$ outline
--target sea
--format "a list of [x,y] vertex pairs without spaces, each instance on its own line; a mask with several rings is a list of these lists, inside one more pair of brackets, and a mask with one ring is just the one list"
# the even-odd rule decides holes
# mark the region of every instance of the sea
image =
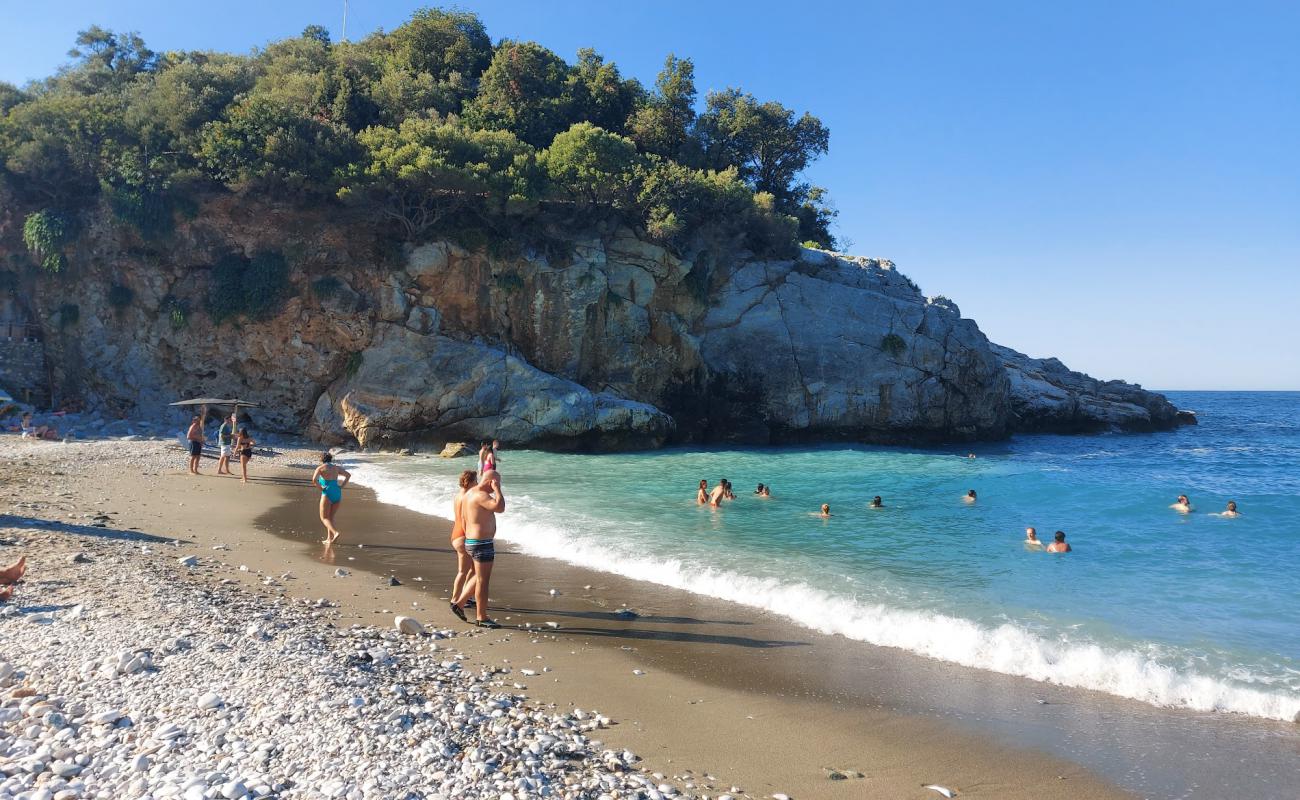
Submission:
[[[499,539],[523,552],[752,606],[812,629],[975,668],[1117,695],[1156,705],[1291,721],[1300,711],[1300,392],[1167,392],[1178,407],[1195,411],[1201,424],[1153,434],[1027,435],[996,443],[929,449],[871,446],[678,448],[625,454],[579,455],[503,450],[499,458],[509,509],[500,520]],[[380,456],[355,465],[354,480],[375,490],[380,501],[447,518],[458,474],[471,460]],[[719,508],[696,505],[697,483],[730,479],[738,497]],[[1026,526],[1034,526],[1044,542],[1063,530],[1074,551],[1058,556],[1024,545]],[[1181,493],[1189,496],[1194,510],[1186,515],[1169,507]],[[1238,504],[1238,518],[1218,516],[1230,499]],[[770,499],[753,494],[758,482],[771,486]],[[822,503],[830,504],[830,518],[816,516]],[[878,494],[884,508],[868,508]],[[962,499],[973,488],[977,502]]]

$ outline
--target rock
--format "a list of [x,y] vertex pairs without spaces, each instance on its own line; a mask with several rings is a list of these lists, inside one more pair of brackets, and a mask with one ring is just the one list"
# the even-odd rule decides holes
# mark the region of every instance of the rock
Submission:
[[78,552],[69,557],[69,562],[74,564],[83,563],[90,563],[90,558],[85,552]]
[[147,754],[138,754],[131,760],[131,769],[135,772],[147,772],[152,764],[152,758]]
[[394,624],[397,630],[404,635],[421,635],[424,631],[423,625],[414,618],[399,615],[395,617]]
[[1116,430],[1140,432],[1171,429],[1179,423],[1180,413],[1164,396],[1121,381],[1101,381],[1069,369],[1056,358],[1035,359],[1006,347],[991,345],[993,352],[1004,364],[1010,383],[1011,425],[1016,431],[1082,433]]
[[248,793],[247,787],[241,781],[233,780],[225,784],[220,789],[221,796],[227,800],[237,800],[246,796]]
[[339,567],[334,572],[334,577],[346,577],[350,575],[349,570]]
[[442,458],[450,458],[465,457],[474,455],[476,451],[473,447],[466,443],[462,442],[450,442],[445,445],[443,449],[438,456]]
[[223,700],[219,695],[214,692],[209,691],[198,698],[195,704],[200,709],[214,709],[223,705]]
[[401,582],[393,576],[389,576],[387,580],[387,585],[391,587],[402,586]]
[[196,556],[192,555],[188,555],[178,559],[178,563],[183,566],[190,568],[194,567],[198,565],[198,560]]

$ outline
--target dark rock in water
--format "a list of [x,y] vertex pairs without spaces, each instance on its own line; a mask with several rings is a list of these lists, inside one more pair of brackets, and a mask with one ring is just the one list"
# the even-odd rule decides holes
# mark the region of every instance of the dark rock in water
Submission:
[[387,586],[393,587],[402,585],[400,581],[393,576],[388,577]]
[[1200,423],[1195,412],[1188,410],[1179,410],[1176,415],[1176,421],[1178,425],[1196,425]]

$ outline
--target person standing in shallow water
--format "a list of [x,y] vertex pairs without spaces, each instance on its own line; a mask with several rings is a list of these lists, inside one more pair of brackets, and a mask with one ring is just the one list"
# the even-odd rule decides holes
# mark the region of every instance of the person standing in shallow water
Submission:
[[321,463],[313,473],[312,483],[321,489],[320,509],[320,518],[326,530],[326,537],[322,542],[329,546],[341,535],[334,524],[334,519],[342,499],[342,490],[350,480],[350,473],[332,463],[334,457],[327,451],[320,456]]
[[477,484],[477,472],[465,469],[461,474],[458,482],[459,488],[453,500],[453,524],[451,532],[451,545],[457,556],[457,571],[451,595],[452,599],[459,597],[468,582],[471,593],[474,579],[473,561],[464,548],[465,535],[462,501],[469,490]]
[[474,577],[472,585],[468,579],[460,595],[449,604],[456,617],[466,620],[464,609],[471,593],[475,596],[476,626],[488,628],[500,628],[499,624],[487,616],[489,583],[495,558],[496,515],[506,511],[506,503],[499,476],[495,471],[482,475],[478,484],[467,491],[461,502],[465,534],[464,546],[473,563]]
[[709,502],[709,493],[707,479],[701,479],[698,486],[696,500],[698,504],[704,504]]

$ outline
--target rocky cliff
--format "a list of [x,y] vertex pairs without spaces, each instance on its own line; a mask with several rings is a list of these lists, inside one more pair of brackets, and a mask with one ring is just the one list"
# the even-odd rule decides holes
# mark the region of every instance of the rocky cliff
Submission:
[[[998,438],[1018,430],[1160,429],[1175,425],[1175,410],[1163,397],[1120,382],[1102,382],[1068,370],[1055,359],[1036,360],[991,343],[949,300],[926,297],[888,262],[805,250],[793,261],[673,254],[619,226],[595,224],[581,235],[557,234],[561,246],[538,252],[463,248],[444,240],[398,250],[369,223],[333,208],[310,211],[269,206],[227,195],[210,199],[164,243],[146,243],[102,213],[86,221],[64,274],[31,278],[19,291],[46,328],[46,348],[57,395],[126,414],[163,414],[166,402],[187,395],[235,395],[259,402],[259,425],[370,447],[496,437],[517,446],[594,449],[650,447],[673,441],[765,443],[828,440],[914,443]],[[271,315],[214,322],[207,312],[214,264],[225,253],[281,252],[289,263],[288,290]],[[0,243],[16,256],[12,227]]]

